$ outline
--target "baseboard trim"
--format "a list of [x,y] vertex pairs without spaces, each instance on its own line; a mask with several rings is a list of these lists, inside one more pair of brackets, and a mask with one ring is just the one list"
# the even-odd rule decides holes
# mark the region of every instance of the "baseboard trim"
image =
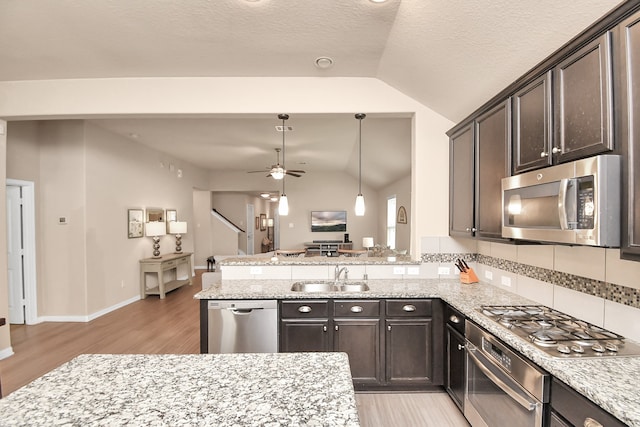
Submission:
[[5,359],[13,355],[14,353],[14,352],[11,346],[10,347],[0,350],[0,360]]
[[84,323],[89,322],[109,313],[141,299],[139,295],[126,300],[109,307],[86,316],[40,316],[38,319],[38,323],[43,322],[79,322]]

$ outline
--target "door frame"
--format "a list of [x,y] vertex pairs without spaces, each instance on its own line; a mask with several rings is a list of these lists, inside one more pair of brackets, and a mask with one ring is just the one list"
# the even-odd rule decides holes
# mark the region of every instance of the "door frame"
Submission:
[[23,266],[24,270],[23,274],[25,307],[25,324],[30,325],[39,323],[37,311],[36,248],[35,203],[35,183],[31,181],[26,181],[6,178],[6,186],[14,186],[21,187],[22,191],[22,224],[23,242],[24,246],[23,251]]

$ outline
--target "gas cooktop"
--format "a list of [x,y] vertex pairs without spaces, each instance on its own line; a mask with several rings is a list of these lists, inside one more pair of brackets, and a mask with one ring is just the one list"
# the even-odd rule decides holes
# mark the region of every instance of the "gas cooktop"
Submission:
[[517,335],[528,340],[550,355],[556,357],[598,357],[621,356],[640,356],[640,346],[628,341],[622,336],[543,305],[498,305],[496,306],[481,306],[479,311],[484,315],[510,330]]

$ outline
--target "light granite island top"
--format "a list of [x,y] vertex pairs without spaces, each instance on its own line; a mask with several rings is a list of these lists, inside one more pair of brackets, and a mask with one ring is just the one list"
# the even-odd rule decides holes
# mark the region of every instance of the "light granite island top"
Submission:
[[347,355],[343,353],[269,353],[263,354],[171,355],[81,355],[0,400],[0,425],[5,426],[263,426],[359,426],[359,422]]
[[360,292],[345,292],[311,293],[291,291],[292,280],[224,280],[220,283],[198,293],[194,297],[201,300],[216,299],[274,299],[355,298],[360,299],[371,298],[440,298],[460,311],[471,320],[496,336],[544,369],[628,425],[640,427],[640,394],[638,390],[640,382],[640,357],[623,357],[568,359],[550,356],[525,339],[519,337],[501,325],[490,320],[479,312],[478,308],[483,305],[538,304],[533,301],[490,285],[481,283],[471,284],[462,284],[456,279],[413,279],[409,280],[368,280],[370,291]]

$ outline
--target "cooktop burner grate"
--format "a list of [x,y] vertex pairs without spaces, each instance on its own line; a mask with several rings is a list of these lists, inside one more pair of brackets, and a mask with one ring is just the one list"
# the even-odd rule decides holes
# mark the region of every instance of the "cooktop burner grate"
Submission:
[[595,357],[640,355],[640,346],[626,341],[623,336],[551,308],[540,305],[499,305],[495,306],[483,305],[479,311],[484,315],[508,329],[517,335],[528,340],[553,356],[562,357]]

